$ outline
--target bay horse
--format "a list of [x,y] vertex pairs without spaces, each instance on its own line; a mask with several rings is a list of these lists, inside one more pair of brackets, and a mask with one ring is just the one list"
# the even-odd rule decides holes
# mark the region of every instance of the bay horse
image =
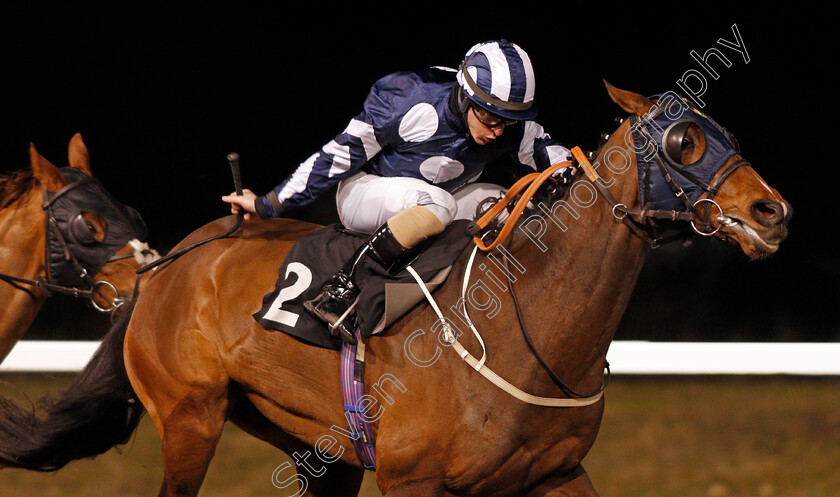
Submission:
[[[276,470],[272,481],[288,495],[356,496],[364,473],[346,430],[337,351],[309,346],[283,333],[263,328],[252,317],[275,282],[277,270],[294,241],[319,227],[289,219],[247,223],[235,236],[213,242],[152,275],[129,315],[111,331],[87,367],[63,396],[40,416],[5,400],[0,411],[0,465],[46,471],[58,469],[73,459],[92,456],[128,440],[145,408],[160,433],[165,475],[159,496],[196,496],[227,420],[292,456],[298,472],[284,481]],[[584,407],[558,409],[533,405],[507,395],[461,361],[432,330],[438,318],[429,306],[417,305],[381,335],[368,340],[366,347],[367,406],[377,453],[376,481],[384,496],[598,496],[581,463],[598,434],[604,406],[603,399]],[[549,368],[576,392],[597,392],[602,384],[607,352],[650,246],[615,219],[640,211],[637,147],[625,138],[634,134],[630,122],[643,122],[655,104],[650,98],[607,85],[609,96],[632,117],[621,124],[598,154],[598,189],[580,174],[569,189],[577,205],[554,203],[552,220],[524,219],[508,244],[510,268],[522,265],[504,292],[490,284],[491,253],[478,253],[475,265],[486,270],[467,281],[472,285],[484,278],[484,298],[474,298],[471,318],[488,348],[487,364],[513,385],[537,396],[558,395],[558,391],[517,330],[521,324],[532,330],[533,344]],[[737,154],[721,159],[709,177],[714,186],[696,206],[699,230],[737,243],[751,259],[774,253],[786,235],[791,206]],[[689,126],[676,150],[692,161],[716,145]],[[435,290],[434,299],[445,309],[459,300],[463,282],[452,276]],[[229,216],[200,228],[183,242],[183,246],[225,231],[234,221]],[[460,337],[466,350],[478,351],[478,340],[468,333]],[[464,274],[468,257],[463,253],[450,274]],[[612,208],[601,200],[605,187],[616,202]],[[607,163],[610,153],[625,159]]]
[[[108,312],[133,295],[136,279],[135,270],[155,256],[145,243],[135,239],[116,240],[112,256],[98,264],[91,264],[90,253],[101,249],[113,238],[119,219],[108,219],[103,211],[116,212],[116,206],[101,207],[97,210],[81,208],[114,202],[92,177],[88,150],[79,133],[70,140],[68,148],[69,166],[78,173],[59,169],[38,153],[34,145],[30,144],[31,169],[23,170],[0,177],[0,300],[0,362],[4,359],[32,323],[50,293],[62,293],[88,298],[97,309]],[[51,260],[48,248],[60,237],[66,237],[68,233],[59,234],[62,223],[56,222],[54,227],[48,229],[50,215],[59,203],[81,192],[88,197],[73,201],[82,217],[78,222],[93,237],[77,252],[63,249],[74,242],[68,239],[59,249],[61,261]],[[76,272],[84,271],[90,274],[71,284],[63,284],[57,274],[65,269]],[[136,224],[143,223],[132,209],[131,214]],[[75,260],[79,266],[72,266]]]

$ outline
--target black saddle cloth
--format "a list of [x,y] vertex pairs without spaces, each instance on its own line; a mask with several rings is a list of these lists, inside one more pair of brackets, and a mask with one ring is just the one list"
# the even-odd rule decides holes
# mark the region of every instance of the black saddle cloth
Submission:
[[[326,325],[305,310],[303,302],[312,299],[320,292],[321,286],[336,273],[367,238],[349,233],[338,223],[320,229],[296,241],[280,268],[279,278],[273,291],[264,296],[262,309],[252,316],[265,327],[281,331],[314,345],[337,350],[341,348],[341,340],[331,335]],[[410,286],[418,289],[412,294],[420,296],[409,305],[402,303],[405,312],[423,297],[413,277],[405,269],[393,276],[374,262],[366,259],[358,269],[357,282],[360,288],[359,302],[356,307],[358,325],[363,338],[381,330],[386,309],[386,290]],[[455,221],[433,240],[411,265],[424,281],[439,284],[472,238],[467,232],[468,221]]]

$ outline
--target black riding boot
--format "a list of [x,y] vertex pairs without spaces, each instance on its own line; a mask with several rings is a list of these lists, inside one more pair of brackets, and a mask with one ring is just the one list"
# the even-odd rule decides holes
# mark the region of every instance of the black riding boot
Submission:
[[322,288],[320,294],[311,300],[304,302],[304,307],[313,315],[328,324],[332,335],[341,337],[345,341],[351,344],[356,344],[356,339],[354,334],[355,322],[355,311],[350,311],[360,292],[355,280],[356,270],[363,260],[368,257],[390,271],[406,250],[395,238],[386,223],[370,236],[366,242],[359,247],[353,255],[345,264]]

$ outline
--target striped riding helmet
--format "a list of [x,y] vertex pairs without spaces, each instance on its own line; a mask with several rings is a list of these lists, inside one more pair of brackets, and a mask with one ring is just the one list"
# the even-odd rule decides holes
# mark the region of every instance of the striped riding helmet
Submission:
[[[512,120],[532,120],[538,112],[534,105],[534,95],[535,81],[533,69],[527,53],[514,43],[503,39],[498,41],[491,41],[473,46],[467,53],[457,73],[457,82],[466,98],[495,115]],[[461,108],[463,113],[467,108]],[[464,100],[463,105],[469,104]]]

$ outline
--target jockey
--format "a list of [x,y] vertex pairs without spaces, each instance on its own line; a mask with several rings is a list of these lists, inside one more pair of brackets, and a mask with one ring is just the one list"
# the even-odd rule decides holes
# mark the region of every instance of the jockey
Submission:
[[[345,318],[360,293],[355,280],[356,267],[367,257],[389,270],[397,269],[408,251],[423,241],[438,234],[455,219],[472,219],[481,200],[504,192],[498,184],[474,183],[489,160],[505,155],[512,157],[524,172],[541,171],[572,156],[568,149],[551,138],[535,120],[534,75],[529,56],[518,46],[504,39],[475,45],[467,53],[458,70],[437,67],[388,75],[375,83],[365,101],[363,112],[351,120],[346,129],[301,164],[289,178],[259,198],[247,189],[242,196],[223,196],[235,215],[241,208],[262,218],[281,216],[284,211],[304,206],[338,183],[336,200],[339,217],[345,228],[371,235],[337,274],[325,284],[316,298],[304,304],[307,310],[329,325],[332,333],[354,344],[353,319]],[[555,175],[570,176],[575,170],[565,167]]]

